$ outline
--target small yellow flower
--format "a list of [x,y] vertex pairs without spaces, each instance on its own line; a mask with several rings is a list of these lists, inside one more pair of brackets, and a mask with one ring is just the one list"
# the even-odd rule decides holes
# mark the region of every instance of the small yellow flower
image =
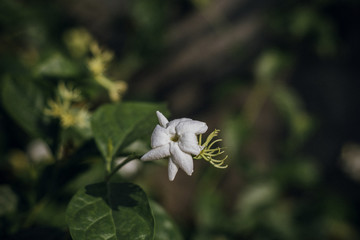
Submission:
[[104,74],[105,70],[106,70],[107,66],[114,56],[113,52],[106,50],[101,50],[97,42],[93,41],[90,45],[90,50],[93,56],[93,57],[89,59],[87,63],[88,67],[92,74],[96,77],[96,76]]
[[113,81],[113,86],[110,90],[109,88],[109,95],[112,101],[117,102],[115,101],[120,101],[123,94],[127,89],[127,83],[123,81],[115,81],[114,83]]
[[202,135],[199,135],[199,145],[200,145],[202,149],[200,153],[196,156],[195,155],[194,159],[203,159],[211,163],[214,167],[219,168],[227,168],[228,166],[229,165],[225,165],[225,161],[228,157],[228,155],[221,159],[215,159],[214,157],[224,154],[224,149],[219,147],[211,148],[215,145],[214,144],[222,141],[222,139],[219,139],[212,141],[214,137],[216,137],[220,131],[220,130],[215,129],[207,138],[205,142],[203,144],[202,141]]
[[72,127],[70,126],[75,126],[77,122],[76,119],[76,115],[73,114],[69,112],[63,112],[60,117],[61,125],[65,128]]
[[81,100],[81,92],[77,89],[70,87],[69,88],[62,82],[61,82],[58,87],[58,93],[61,99],[63,99],[63,101],[77,102]]
[[54,100],[49,100],[48,102],[49,108],[45,109],[44,112],[46,115],[54,117],[60,117],[63,111],[63,106],[58,102],[52,101]]
[[102,61],[105,63],[106,63],[110,62],[113,58],[114,56],[113,52],[109,51],[110,50],[105,50],[100,48],[97,42],[93,41],[90,45],[90,50],[94,57],[98,57]]
[[98,57],[94,57],[94,58],[89,59],[87,63],[89,69],[93,75],[97,76],[104,73],[106,67],[104,62],[99,58]]
[[120,101],[123,94],[127,89],[127,84],[123,81],[112,81],[106,76],[105,72],[107,67],[109,63],[113,58],[114,56],[113,52],[106,50],[100,48],[97,42],[92,42],[90,46],[90,50],[93,56],[93,57],[88,60],[87,64],[89,69],[93,76],[94,80],[102,86],[107,89],[110,99],[114,102]]
[[90,43],[91,43],[93,38],[87,30],[82,28],[77,28],[67,31],[64,35],[64,40],[71,54],[75,57],[80,57],[84,56],[87,52],[89,48]]
[[97,56],[101,55],[101,51],[99,46],[97,42],[95,41],[93,41],[90,45],[90,49],[91,53],[95,56]]
[[89,128],[90,126],[90,115],[87,109],[81,108],[83,109],[79,109],[76,116],[76,125],[80,128]]
[[57,94],[58,96],[55,102],[54,100],[48,100],[48,105],[49,107],[44,110],[44,114],[56,118],[60,119],[61,126],[64,128],[72,127],[73,126],[81,128],[90,128],[89,117],[89,111],[85,108],[81,108],[75,107],[73,103],[81,101],[81,93],[79,90],[72,88],[67,88],[64,83],[59,83]]

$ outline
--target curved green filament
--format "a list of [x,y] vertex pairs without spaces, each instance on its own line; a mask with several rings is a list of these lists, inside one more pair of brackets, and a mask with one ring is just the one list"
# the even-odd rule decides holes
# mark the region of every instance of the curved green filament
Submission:
[[194,159],[203,159],[211,163],[214,167],[223,169],[228,167],[228,165],[227,164],[226,166],[224,161],[228,158],[228,155],[221,159],[219,159],[213,158],[225,153],[225,152],[222,147],[221,149],[220,147],[212,148],[214,144],[222,141],[222,139],[219,139],[212,141],[214,137],[216,137],[220,131],[220,130],[215,129],[207,138],[205,142],[203,144],[202,141],[202,136],[200,133],[199,138],[199,144],[202,148],[201,152],[196,156],[195,155]]

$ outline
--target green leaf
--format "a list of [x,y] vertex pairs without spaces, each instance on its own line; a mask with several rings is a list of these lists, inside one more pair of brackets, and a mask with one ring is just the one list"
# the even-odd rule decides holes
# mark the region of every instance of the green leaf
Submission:
[[27,79],[14,79],[8,76],[3,79],[1,91],[2,104],[11,117],[27,132],[32,135],[38,136],[41,129],[41,120],[43,116],[44,102],[43,95],[41,91],[31,80]]
[[125,147],[134,141],[147,135],[150,140],[150,135],[157,123],[156,111],[158,110],[164,113],[168,112],[163,104],[137,103],[122,103],[120,104],[111,104],[100,107],[92,116],[91,125],[94,137],[97,145],[100,151],[105,158],[106,159],[112,158],[120,148]]
[[289,127],[290,133],[290,138],[287,142],[287,149],[294,149],[301,145],[311,134],[314,126],[314,122],[310,115],[304,110],[303,104],[299,96],[291,88],[284,86],[279,86],[274,89],[272,96],[273,100],[280,112],[284,117]]
[[73,77],[78,75],[79,73],[79,69],[77,65],[72,61],[61,54],[59,53],[54,53],[44,61],[37,66],[36,73],[40,75],[52,77]]
[[182,240],[183,238],[179,231],[178,227],[177,227],[173,221],[166,212],[160,205],[153,201],[150,201],[150,205],[155,219],[155,236],[154,240]]
[[97,239],[101,239],[114,240],[123,239],[142,240],[153,239],[154,231],[154,221],[148,201],[147,197],[141,188],[136,185],[129,183],[99,183],[88,185],[77,192],[69,203],[66,214],[71,236],[74,240]]

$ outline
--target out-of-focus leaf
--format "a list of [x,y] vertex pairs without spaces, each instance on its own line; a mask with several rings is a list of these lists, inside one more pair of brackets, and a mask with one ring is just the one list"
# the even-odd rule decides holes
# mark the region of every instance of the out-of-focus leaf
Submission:
[[36,73],[40,75],[52,77],[73,77],[78,75],[79,74],[79,70],[78,66],[74,62],[60,54],[61,53],[55,53],[49,57],[39,64],[36,69]]
[[[314,125],[312,120],[308,114],[304,110],[300,99],[295,92],[291,89],[283,86],[280,86],[276,88],[275,87],[272,97],[276,105],[280,111],[283,115],[290,129],[290,138],[289,145],[292,144],[296,146],[303,142],[308,137],[312,130]],[[288,147],[293,147],[292,145]]]
[[175,240],[179,240],[183,239],[179,231],[179,230],[173,221],[166,212],[160,205],[153,201],[150,201],[150,205],[154,216],[155,222],[155,235],[154,240],[169,240],[167,239]]
[[33,82],[28,79],[14,79],[8,76],[3,79],[3,83],[1,87],[1,91],[2,103],[4,107],[11,117],[25,130],[30,134],[36,136],[40,135],[41,127],[41,122],[43,114],[44,104],[44,99],[43,95],[41,91]]
[[248,188],[242,195],[239,203],[239,207],[245,211],[252,211],[262,207],[263,206],[267,205],[275,200],[277,195],[278,195],[278,191],[275,184],[271,183],[264,183],[262,184],[257,184]]
[[[143,60],[146,59],[153,59],[155,53],[159,53],[163,49],[163,45],[165,29],[166,24],[168,20],[169,6],[167,1],[155,0],[151,2],[144,0],[138,1],[132,1],[131,7],[129,12],[134,23],[136,32],[131,39],[136,39],[136,41],[132,41],[130,46],[134,47],[133,53],[134,51],[141,56]],[[141,49],[141,51],[137,50]]]
[[154,221],[146,195],[141,188],[136,185],[129,183],[99,183],[88,185],[77,192],[69,203],[66,214],[71,235],[74,240],[95,239],[103,239],[116,240],[125,239],[140,240],[153,239],[154,231]]
[[309,36],[316,41],[314,44],[315,49],[319,55],[335,55],[337,48],[336,43],[337,39],[337,35],[335,29],[336,24],[333,23],[332,20],[321,14],[314,9],[310,7],[299,7],[292,15],[290,21],[290,33],[296,37],[300,39]]
[[324,220],[324,226],[327,238],[328,239],[338,239],[349,240],[358,239],[359,237],[357,233],[355,228],[353,228],[353,226],[347,222],[343,220],[333,219],[329,218]]
[[8,158],[8,162],[10,165],[15,176],[19,177],[20,178],[26,178],[30,177],[31,173],[31,169],[29,172],[30,167],[30,163],[28,158],[24,152],[20,150],[13,150],[9,152]]
[[155,112],[158,110],[166,114],[166,109],[164,105],[160,104],[138,103],[122,103],[120,104],[111,104],[100,107],[92,116],[91,125],[95,140],[100,151],[105,158],[111,158],[121,147],[125,147],[134,141],[144,136],[150,136],[151,132],[154,128],[157,122],[157,120]]
[[[222,134],[224,137],[224,146],[227,146],[227,153],[228,153],[230,157],[231,155],[235,156],[235,155],[240,153],[244,144],[249,136],[251,136],[252,130],[249,123],[244,115],[240,114],[239,114],[231,118],[226,122],[226,126]],[[241,160],[240,158],[239,161]]]
[[337,52],[337,41],[338,36],[335,29],[335,24],[333,23],[329,20],[323,17],[324,18],[320,18],[316,23],[316,26],[318,35],[316,44],[315,48],[316,48],[318,54],[324,56],[328,56],[335,55]]
[[199,231],[206,232],[216,230],[218,231],[228,227],[228,222],[226,221],[226,217],[223,211],[223,200],[221,194],[218,192],[214,192],[213,189],[209,190],[210,189],[202,189],[199,193],[197,198],[196,209],[196,216],[199,227]]
[[267,227],[272,233],[272,235],[276,236],[276,239],[281,239],[292,240],[299,239],[296,235],[296,231],[293,219],[294,219],[293,212],[293,206],[290,202],[282,201],[278,201],[270,208],[266,209],[263,214],[260,218],[261,220],[261,224]]
[[312,159],[307,159],[301,158],[294,161],[289,161],[283,164],[276,169],[275,170],[275,175],[279,181],[280,185],[284,185],[286,186],[290,185],[298,187],[302,187],[307,188],[316,185],[320,178],[319,174],[319,170],[318,170],[316,165]]
[[57,203],[54,201],[52,202],[47,202],[38,214],[36,218],[36,224],[40,226],[47,226],[56,227],[61,229],[65,229],[66,227],[65,217],[66,205],[63,203]]
[[10,213],[16,210],[17,204],[17,197],[15,194],[8,185],[0,185],[0,216],[1,216],[5,214]]
[[276,80],[282,72],[286,71],[289,67],[291,67],[293,61],[292,60],[290,56],[282,52],[277,50],[272,49],[264,52],[259,58],[256,65],[255,66],[255,72],[257,79],[260,83],[271,84],[273,80]]
[[312,30],[318,19],[317,13],[311,8],[307,7],[297,8],[296,10],[292,15],[290,22],[290,32],[295,36],[299,38],[303,38],[306,35]]
[[277,186],[273,183],[269,182],[267,183],[261,183],[251,186],[247,189],[241,194],[236,207],[237,213],[236,219],[238,223],[240,229],[245,230],[253,229],[258,223],[262,219],[263,211],[273,204],[277,200],[279,193]]

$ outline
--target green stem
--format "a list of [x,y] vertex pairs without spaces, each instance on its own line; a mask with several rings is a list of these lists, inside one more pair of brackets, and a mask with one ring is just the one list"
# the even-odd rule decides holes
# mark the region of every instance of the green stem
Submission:
[[105,165],[106,169],[106,173],[109,174],[110,174],[111,170],[111,168],[112,158],[110,157],[111,158],[106,158],[106,167]]
[[96,76],[95,80],[101,85],[105,88],[109,90],[110,90],[114,87],[114,83],[106,77],[103,75],[99,75],[97,76]]
[[118,165],[113,169],[112,169],[111,173],[109,170],[108,172],[110,173],[105,177],[105,181],[108,182],[115,173],[125,165],[130,162],[130,161],[135,160],[140,158],[140,156],[135,155],[131,155],[127,157],[123,162]]
[[107,155],[105,159],[106,163],[105,168],[106,168],[106,172],[108,175],[111,171],[111,168],[113,152],[113,147],[111,138],[108,139],[107,150]]

